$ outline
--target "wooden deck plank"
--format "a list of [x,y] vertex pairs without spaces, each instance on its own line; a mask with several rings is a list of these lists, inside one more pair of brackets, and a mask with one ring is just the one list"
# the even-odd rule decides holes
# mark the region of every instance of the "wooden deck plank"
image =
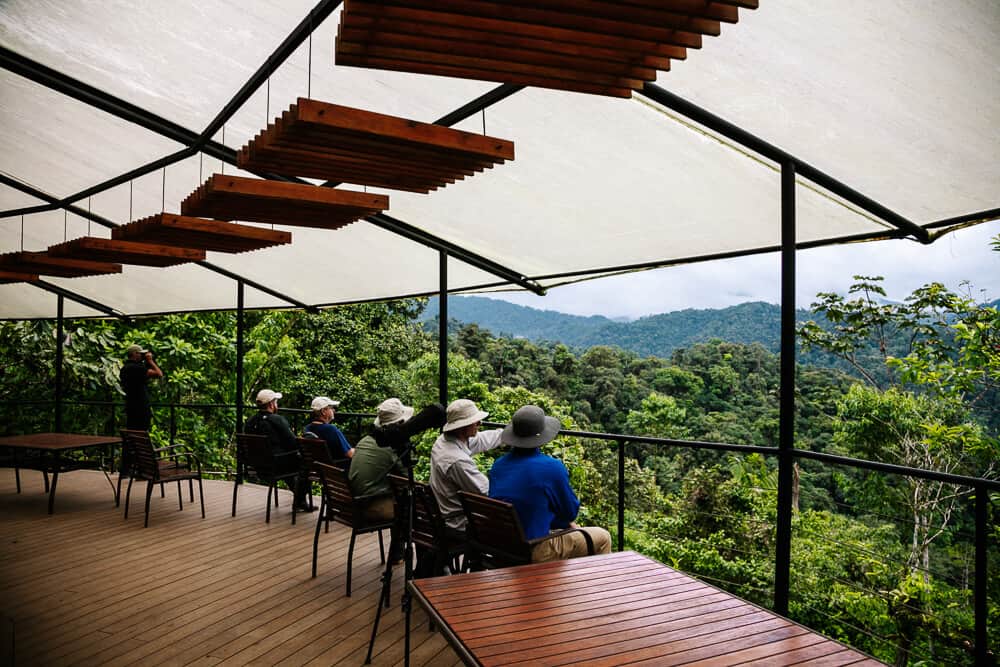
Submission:
[[[266,490],[250,484],[240,488],[237,517],[230,517],[232,482],[205,481],[206,519],[201,519],[197,501],[191,505],[185,488],[184,511],[177,510],[176,488],[167,488],[166,499],[153,492],[149,529],[142,529],[143,484],[127,521],[122,518],[123,508],[115,508],[108,482],[100,472],[80,471],[60,476],[55,515],[49,516],[40,473],[22,470],[22,494],[15,493],[13,470],[1,469],[0,474],[0,615],[14,622],[16,664],[68,665],[72,664],[171,665],[349,663],[359,665],[367,649],[382,574],[376,536],[360,536],[355,552],[353,597],[344,597],[348,530],[338,525],[320,537],[319,577],[311,579],[311,553],[316,514],[300,514],[298,526],[290,526],[291,493],[281,490],[281,505],[267,525],[263,518]],[[394,575],[392,608],[385,610],[372,664],[391,665],[402,661],[403,627],[398,601],[403,586],[401,568]],[[456,656],[439,634],[427,632],[427,615],[415,609],[411,637],[411,665],[454,664]]]

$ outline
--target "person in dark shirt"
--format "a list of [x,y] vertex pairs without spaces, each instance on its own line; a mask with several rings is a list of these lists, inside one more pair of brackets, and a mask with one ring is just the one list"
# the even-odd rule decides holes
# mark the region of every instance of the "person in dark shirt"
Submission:
[[[557,459],[541,453],[539,447],[553,439],[560,430],[559,420],[545,415],[542,409],[533,405],[526,405],[514,413],[511,423],[503,430],[501,441],[514,449],[494,463],[490,471],[489,496],[513,504],[523,527],[527,540],[541,537],[553,530],[577,528],[588,533],[592,540],[597,554],[610,553],[611,541],[609,532],[603,528],[589,527],[581,528],[574,523],[581,504],[570,486],[568,472],[564,464]],[[543,542],[535,546],[532,553],[532,562],[541,562],[586,556],[588,552],[586,539],[580,532],[574,531]]]
[[[272,449],[276,453],[293,451],[298,452],[297,438],[285,417],[277,413],[277,403],[282,394],[268,389],[262,389],[256,396],[257,413],[248,419],[244,427],[246,433],[266,436]],[[295,508],[299,511],[309,512],[314,510],[306,501],[307,485],[302,484],[300,489],[295,489],[295,480],[282,480],[295,494]],[[277,459],[277,473],[298,472],[301,465],[300,457],[284,456]]]
[[132,344],[127,349],[127,358],[120,372],[120,383],[125,395],[125,427],[130,430],[149,431],[151,425],[152,413],[148,388],[148,382],[150,378],[162,378],[164,374],[153,359],[152,353],[136,344]]
[[312,420],[303,430],[308,433],[312,433],[326,442],[333,459],[349,459],[353,456],[355,451],[339,428],[331,423],[335,415],[336,408],[340,403],[325,396],[320,396],[313,399],[311,404],[312,414]]

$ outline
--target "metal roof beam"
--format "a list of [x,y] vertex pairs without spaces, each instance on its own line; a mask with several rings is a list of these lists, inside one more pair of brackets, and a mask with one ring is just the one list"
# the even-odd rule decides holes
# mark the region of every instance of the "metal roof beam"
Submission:
[[41,280],[33,281],[27,283],[45,291],[58,295],[94,310],[110,316],[125,320],[131,319],[126,314],[102,303],[96,301],[59,286],[54,285]]
[[777,163],[793,162],[798,174],[909,234],[924,244],[930,243],[933,239],[927,230],[798,158],[708,111],[648,81],[638,92],[664,106],[671,109]]

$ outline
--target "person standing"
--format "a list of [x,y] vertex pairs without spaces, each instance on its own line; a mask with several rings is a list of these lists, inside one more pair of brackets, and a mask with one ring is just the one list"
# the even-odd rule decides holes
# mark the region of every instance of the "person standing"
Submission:
[[336,408],[341,403],[324,396],[318,396],[311,402],[312,418],[310,423],[305,426],[304,431],[312,434],[325,441],[329,449],[331,456],[335,459],[349,459],[353,456],[355,451],[339,428],[332,424],[335,414]]
[[127,347],[127,357],[120,372],[120,383],[125,395],[125,427],[130,430],[149,431],[151,426],[152,414],[148,386],[149,378],[162,378],[164,374],[155,361],[151,352],[136,344],[132,344]]
[[464,533],[467,522],[458,495],[458,490],[485,495],[489,492],[489,480],[477,467],[471,455],[495,448],[501,444],[502,428],[479,433],[481,422],[489,413],[481,410],[470,399],[458,399],[449,404],[446,411],[447,420],[431,451],[430,485],[448,528]]
[[574,523],[581,505],[570,485],[567,467],[556,458],[541,453],[539,447],[553,439],[561,429],[557,418],[547,416],[541,408],[527,404],[515,412],[510,424],[502,430],[502,442],[514,448],[495,462],[491,469],[489,496],[513,504],[528,540],[547,535],[550,531],[571,528],[579,529],[540,543],[533,548],[532,562],[541,562],[579,557],[588,555],[587,539],[581,532],[586,532],[593,544],[595,554],[611,553],[611,537],[607,530],[597,527],[579,527]]

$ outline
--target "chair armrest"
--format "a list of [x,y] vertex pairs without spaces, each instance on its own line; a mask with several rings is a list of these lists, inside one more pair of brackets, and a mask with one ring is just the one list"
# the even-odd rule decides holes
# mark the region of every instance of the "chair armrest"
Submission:
[[367,505],[376,500],[384,498],[393,498],[393,493],[376,493],[374,494],[368,494],[354,497],[353,499],[356,504]]
[[154,452],[161,452],[173,450],[186,447],[186,445],[180,444],[174,444],[176,445],[171,445],[153,449]]
[[300,453],[296,450],[288,450],[290,451],[278,452],[273,453],[273,457],[276,458],[289,456],[293,456],[298,457]]
[[547,535],[532,539],[527,541],[528,545],[532,548],[538,544],[572,532],[580,532],[584,537],[588,551],[588,555],[595,555],[595,549],[592,537],[586,531],[581,528],[568,528],[552,532]]

